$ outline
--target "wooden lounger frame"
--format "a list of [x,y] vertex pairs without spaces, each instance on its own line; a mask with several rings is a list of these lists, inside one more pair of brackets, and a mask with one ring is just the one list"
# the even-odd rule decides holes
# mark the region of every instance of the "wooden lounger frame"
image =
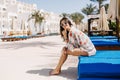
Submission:
[[96,46],[94,47],[98,50],[120,50],[120,46]]

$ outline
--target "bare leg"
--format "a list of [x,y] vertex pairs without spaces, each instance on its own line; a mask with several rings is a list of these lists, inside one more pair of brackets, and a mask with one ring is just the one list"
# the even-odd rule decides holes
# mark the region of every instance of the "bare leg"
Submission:
[[53,71],[50,72],[50,75],[56,75],[60,74],[62,65],[63,65],[66,60],[68,56],[68,54],[65,54],[65,50],[64,52],[65,49],[63,47],[62,54],[58,63],[56,67]]
[[77,50],[77,48],[72,51],[68,50],[65,52],[65,49],[63,47],[62,54],[58,63],[55,69],[50,72],[50,75],[56,75],[60,74],[62,65],[63,65],[66,60],[68,56],[68,55],[79,56],[88,56],[88,53],[79,49],[79,47]]
[[74,49],[73,51],[67,50],[67,54],[75,56],[88,56],[88,53],[85,51],[81,50],[78,48]]

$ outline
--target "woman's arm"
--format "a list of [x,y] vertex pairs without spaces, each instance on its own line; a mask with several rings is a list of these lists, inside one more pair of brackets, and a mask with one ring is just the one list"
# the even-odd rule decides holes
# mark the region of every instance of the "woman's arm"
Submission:
[[65,30],[62,31],[62,32],[64,40],[67,40],[67,35]]

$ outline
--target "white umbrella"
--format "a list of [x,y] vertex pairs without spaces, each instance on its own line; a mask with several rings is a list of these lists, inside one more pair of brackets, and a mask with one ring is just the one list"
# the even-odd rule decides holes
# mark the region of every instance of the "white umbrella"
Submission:
[[116,34],[118,37],[118,42],[119,40],[119,28],[120,20],[119,22],[120,18],[120,0],[111,0],[109,5],[108,14],[108,19],[112,20],[116,20],[117,25],[116,29],[117,27]]
[[15,18],[12,18],[11,25],[11,29],[13,32],[14,28],[14,24],[15,26],[14,19]]
[[116,20],[114,19],[119,18],[120,20],[120,0],[110,0],[110,2],[108,10],[108,19]]
[[25,28],[25,23],[23,19],[21,22],[21,30],[24,36]]
[[12,18],[11,23],[11,29],[9,34],[12,35],[14,34],[15,30],[15,22],[14,18]]
[[117,7],[117,17],[120,21],[120,0],[117,0],[117,4],[118,2]]
[[109,31],[108,20],[107,22],[107,17],[104,5],[100,10],[100,14],[99,23],[99,30],[104,31]]
[[32,33],[31,28],[29,22],[28,24],[28,34],[31,35]]

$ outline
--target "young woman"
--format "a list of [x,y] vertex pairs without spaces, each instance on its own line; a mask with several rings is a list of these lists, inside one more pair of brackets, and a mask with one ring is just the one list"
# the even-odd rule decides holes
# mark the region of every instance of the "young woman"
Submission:
[[62,52],[62,54],[58,63],[55,69],[51,71],[50,70],[50,75],[56,75],[60,74],[61,70],[61,68],[63,64],[66,60],[68,56],[68,55],[79,56],[90,56],[95,55],[96,51],[96,50],[93,44],[87,35],[82,32],[73,26],[72,25],[72,24],[69,19],[64,17],[64,19],[63,17],[60,21],[60,32],[61,36],[64,40],[66,43],[66,45],[67,46],[63,47]]

